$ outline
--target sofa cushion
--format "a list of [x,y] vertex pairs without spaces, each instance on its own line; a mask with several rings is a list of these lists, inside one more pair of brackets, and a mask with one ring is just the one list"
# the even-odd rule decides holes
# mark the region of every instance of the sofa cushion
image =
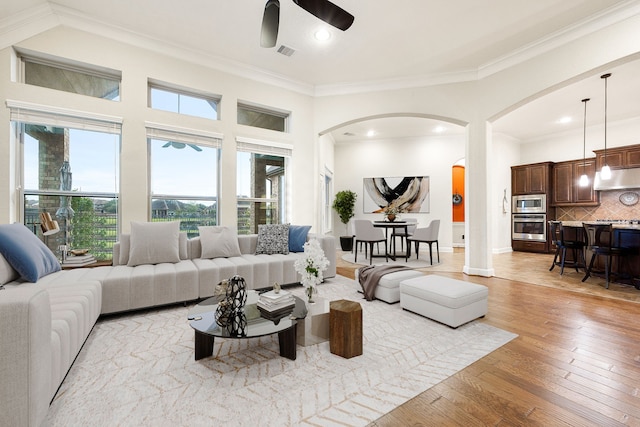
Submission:
[[240,256],[241,254],[238,242],[237,232],[229,227],[221,226],[200,226],[199,229],[201,248],[201,258],[209,258],[227,257]]
[[289,225],[289,252],[304,252],[304,245],[307,240],[307,236],[311,226],[305,226]]
[[260,224],[258,227],[258,237],[256,250],[256,254],[289,254],[289,245],[288,241],[289,233],[289,224]]
[[19,277],[18,273],[4,257],[1,253],[0,256],[0,286],[12,281]]
[[4,224],[0,225],[0,252],[9,263],[19,274],[25,280],[31,282],[35,282],[40,278],[61,269],[60,263],[56,257],[46,245],[32,232],[24,225],[17,222],[13,224]]
[[[130,234],[121,234],[119,240],[119,248],[120,248],[118,261],[118,265],[127,265],[129,260],[130,252]],[[189,259],[188,252],[188,238],[187,234],[181,232],[179,236],[179,255],[181,260]]]
[[180,262],[179,239],[179,221],[172,221],[170,222],[132,222],[131,227],[130,244],[128,266],[134,266],[144,264],[175,263]]

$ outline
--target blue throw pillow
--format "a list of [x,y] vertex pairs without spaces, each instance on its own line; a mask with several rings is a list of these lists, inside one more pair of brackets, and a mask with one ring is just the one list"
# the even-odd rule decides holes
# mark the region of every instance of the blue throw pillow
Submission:
[[307,239],[307,236],[311,226],[303,226],[289,225],[289,252],[303,252],[304,248],[303,246]]
[[30,282],[35,282],[40,278],[52,273],[60,270],[61,266],[58,260],[51,250],[32,232],[24,225],[17,222],[13,224],[4,224],[0,225],[0,252],[14,269],[18,272],[23,279]]

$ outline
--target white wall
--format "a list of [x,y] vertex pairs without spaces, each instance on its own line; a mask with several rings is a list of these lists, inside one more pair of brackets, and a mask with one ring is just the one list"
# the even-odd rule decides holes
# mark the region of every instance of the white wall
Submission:
[[[550,161],[556,162],[579,159],[583,158],[583,131],[560,133],[528,141],[521,141],[519,159],[515,164],[523,164]],[[608,122],[607,129],[607,148],[638,144],[640,143],[640,117],[616,122]],[[604,150],[604,125],[598,126],[588,126],[586,130],[586,158],[595,157],[593,150]]]
[[[312,225],[317,230],[318,173],[316,136],[313,132],[312,99],[305,95],[245,79],[208,68],[65,27],[58,27],[21,42],[17,46],[34,51],[122,71],[121,102],[116,102],[26,85],[11,80],[10,74],[13,52],[11,48],[0,50],[0,92],[2,98],[63,107],[80,111],[106,114],[123,118],[121,161],[121,223],[123,232],[128,232],[130,221],[144,221],[148,219],[148,177],[145,121],[164,123],[175,126],[219,132],[224,135],[221,159],[220,224],[236,226],[236,166],[235,137],[240,136],[286,143],[294,145],[290,179],[293,203],[288,208],[288,220],[294,223]],[[147,78],[155,79],[222,96],[220,120],[214,121],[147,108]],[[17,162],[17,145],[8,142],[9,128],[9,109],[0,107],[0,200],[11,202],[0,204],[0,224],[19,220],[14,166]],[[292,112],[290,134],[236,125],[236,100],[244,100]],[[324,161],[329,164],[332,153],[325,150]]]
[[[492,275],[491,251],[498,247],[492,241],[502,219],[495,221],[493,213],[499,206],[494,198],[501,198],[505,178],[494,173],[507,173],[494,158],[501,142],[492,140],[490,123],[526,100],[531,99],[580,75],[599,73],[605,65],[640,52],[640,15],[625,20],[514,65],[507,64],[508,58],[479,70],[476,81],[356,94],[312,98],[284,89],[255,82],[208,68],[59,26],[18,44],[30,49],[123,71],[122,102],[115,103],[23,85],[11,81],[11,49],[0,50],[0,94],[6,98],[119,116],[124,118],[122,154],[122,218],[124,232],[131,220],[147,219],[147,186],[145,120],[216,131],[224,134],[222,161],[221,220],[223,224],[235,224],[235,136],[242,136],[286,142],[294,145],[292,180],[293,201],[290,218],[293,222],[317,224],[318,182],[322,165],[318,160],[320,154],[330,152],[317,146],[318,135],[350,121],[377,115],[398,114],[434,116],[467,126],[464,154],[433,165],[433,155],[412,166],[423,174],[426,166],[433,166],[433,176],[442,176],[443,187],[435,182],[432,197],[435,202],[431,215],[450,218],[439,205],[440,195],[450,203],[450,166],[461,157],[465,157],[467,178],[467,254],[465,270],[471,274]],[[146,77],[170,82],[222,95],[221,121],[211,122],[147,109],[146,104]],[[292,133],[284,135],[235,125],[235,104],[238,98],[293,111]],[[16,147],[7,141],[10,134],[7,108],[0,108],[0,200],[9,201],[0,205],[0,223],[16,220],[15,173]],[[350,148],[335,148],[335,166],[336,192],[343,185],[355,185],[357,171],[366,166],[379,176],[396,171],[390,163],[378,164],[368,158],[350,157]],[[574,153],[575,141],[561,145],[557,140],[522,145],[519,163],[577,158]],[[388,148],[373,144],[384,155],[391,155]],[[414,163],[414,156],[408,153],[402,164]],[[617,143],[611,135],[612,146],[625,145],[622,137]],[[503,153],[505,165],[515,153]],[[542,156],[545,149],[554,152],[554,157]]]
[[[520,153],[520,146],[516,140],[507,136],[498,134],[493,134],[493,163],[495,166],[493,169],[493,188],[491,196],[492,200],[491,205],[493,228],[493,253],[511,252],[511,170],[510,166],[518,164]],[[506,202],[503,201],[506,193]]]
[[[355,219],[382,220],[382,214],[364,213],[363,204],[364,199],[363,178],[377,177],[430,176],[430,213],[402,214],[405,216],[418,218],[419,226],[427,226],[432,219],[440,219],[439,243],[441,251],[452,251],[452,224],[451,197],[452,175],[451,169],[455,162],[464,156],[464,136],[446,136],[396,139],[394,140],[372,139],[337,144],[335,148],[336,169],[340,172],[335,183],[335,191],[350,190],[357,193]],[[337,227],[334,236],[343,235],[345,231],[343,227]],[[340,225],[339,219],[334,211],[334,221]]]

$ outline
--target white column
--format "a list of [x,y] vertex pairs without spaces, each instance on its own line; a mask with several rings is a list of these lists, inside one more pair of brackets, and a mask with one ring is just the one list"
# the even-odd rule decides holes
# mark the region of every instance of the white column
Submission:
[[467,137],[465,153],[466,172],[465,185],[466,202],[465,207],[465,264],[463,270],[465,274],[489,277],[495,274],[492,263],[492,246],[491,242],[492,230],[492,224],[490,211],[491,197],[491,125],[484,119],[476,119],[467,126]]

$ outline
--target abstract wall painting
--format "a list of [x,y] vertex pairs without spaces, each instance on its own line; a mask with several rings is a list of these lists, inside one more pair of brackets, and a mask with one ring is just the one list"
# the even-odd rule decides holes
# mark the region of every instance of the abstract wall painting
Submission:
[[364,191],[363,204],[365,213],[379,213],[383,212],[388,208],[396,208],[399,212],[408,213],[428,213],[430,208],[429,203],[429,176],[421,176],[419,177],[394,177],[364,178]]

